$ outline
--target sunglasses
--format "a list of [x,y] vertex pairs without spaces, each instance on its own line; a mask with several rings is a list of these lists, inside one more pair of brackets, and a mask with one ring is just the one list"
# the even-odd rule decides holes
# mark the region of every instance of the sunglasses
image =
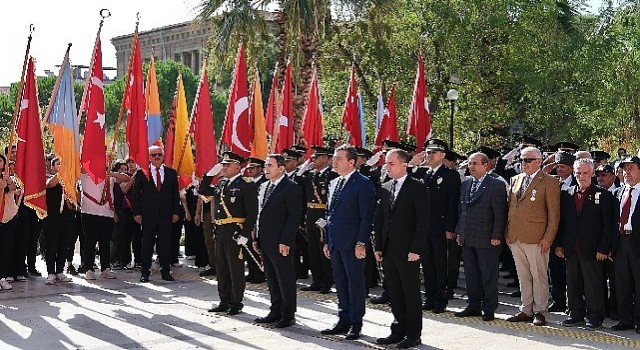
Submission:
[[530,163],[536,160],[538,160],[541,158],[521,158],[520,161],[524,163]]
[[153,153],[149,155],[154,158],[159,158],[163,156],[163,153]]

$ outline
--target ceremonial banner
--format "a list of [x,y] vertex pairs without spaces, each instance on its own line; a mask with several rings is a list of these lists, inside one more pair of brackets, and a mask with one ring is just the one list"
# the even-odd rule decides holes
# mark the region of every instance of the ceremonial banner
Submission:
[[266,129],[268,134],[273,136],[275,120],[277,119],[276,115],[279,115],[278,108],[280,101],[278,87],[279,67],[277,63],[276,64],[272,80],[271,89],[267,105],[266,113],[265,117]]
[[424,61],[421,53],[418,58],[418,64],[412,101],[407,124],[407,135],[412,135],[416,138],[417,151],[422,151],[424,146],[424,142],[431,137],[431,124],[427,98],[428,96],[424,66]]
[[376,134],[374,153],[382,149],[382,141],[389,140],[397,142],[399,141],[397,126],[397,116],[395,102],[395,85],[393,85],[391,89],[390,95],[387,104],[387,108],[384,109],[382,119],[378,129],[378,133]]
[[351,145],[363,147],[362,128],[360,118],[359,100],[355,77],[355,67],[352,66],[350,77],[349,85],[345,102],[345,106],[342,118],[343,124],[349,135],[347,142]]
[[260,84],[259,73],[256,68],[253,85],[253,93],[251,101],[251,117],[253,128],[253,141],[251,145],[251,156],[262,159],[266,159],[268,152],[267,136],[265,132],[266,128],[265,121]]
[[148,178],[149,174],[148,133],[145,105],[146,107],[143,85],[142,63],[137,28],[134,34],[132,50],[132,56],[128,71],[128,86],[125,87],[125,107],[127,112],[126,135],[126,140],[129,147],[129,155],[138,165]]
[[179,185],[180,189],[187,187],[192,181],[192,176],[195,170],[191,141],[189,131],[190,130],[186,99],[181,72],[178,76],[176,113],[175,122],[175,138],[172,167],[177,171],[179,178]]
[[246,60],[244,48],[241,43],[238,50],[237,59],[227,107],[225,123],[222,138],[222,142],[228,146],[229,150],[245,158],[250,156],[250,146],[253,135],[249,117],[249,103],[248,98],[247,75]]
[[196,152],[195,169],[196,177],[201,178],[218,163],[215,141],[215,136],[214,119],[211,105],[209,83],[205,64],[203,64],[202,74],[196,96],[194,106],[192,110],[192,117],[191,125],[193,126],[194,140]]
[[152,55],[148,70],[145,94],[146,106],[146,112],[148,132],[148,144],[150,145],[154,144],[161,145],[162,127],[162,122],[158,86],[155,68],[154,58]]
[[81,159],[82,166],[94,183],[98,184],[106,179],[106,168],[107,162],[105,144],[105,110],[101,43],[100,39],[97,39],[93,54],[93,66],[89,68],[91,76],[85,84],[86,96],[84,103],[86,110],[86,116],[82,146]]
[[303,119],[303,129],[305,145],[308,149],[308,155],[312,154],[313,150],[311,148],[312,146],[324,146],[324,133],[322,115],[322,107],[317,70],[314,68],[308,94],[307,103]]
[[[64,192],[65,197],[69,199],[72,203],[77,205],[79,201],[77,187],[77,182],[80,176],[80,150],[79,129],[70,63],[69,60],[69,49],[67,49],[46,113],[44,119],[48,123],[53,136],[54,144],[54,150],[60,159],[61,165],[58,176]],[[104,150],[104,139],[102,143]]]
[[24,204],[28,207],[34,209],[39,217],[43,218],[47,216],[46,191],[46,180],[42,131],[40,121],[36,79],[33,58],[29,58],[23,95],[20,105],[19,119],[17,125],[17,149],[15,169],[16,176],[23,191]]
[[294,143],[294,118],[295,114],[293,100],[293,93],[291,65],[289,61],[286,68],[285,77],[282,92],[282,105],[277,124],[278,130],[276,140],[276,153],[280,153],[284,149],[291,147]]

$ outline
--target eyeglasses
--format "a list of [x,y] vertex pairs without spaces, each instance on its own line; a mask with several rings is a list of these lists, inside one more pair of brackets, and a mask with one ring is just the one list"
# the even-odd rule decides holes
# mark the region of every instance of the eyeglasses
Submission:
[[163,153],[153,153],[149,155],[154,158],[159,158],[163,156]]
[[521,158],[520,161],[524,163],[530,163],[536,160],[538,160],[541,158]]

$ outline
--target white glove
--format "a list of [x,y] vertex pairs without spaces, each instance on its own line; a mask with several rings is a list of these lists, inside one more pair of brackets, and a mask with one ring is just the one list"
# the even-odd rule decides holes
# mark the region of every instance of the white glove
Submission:
[[234,240],[238,243],[237,244],[241,246],[245,246],[247,244],[248,240],[248,238],[244,236],[240,235]]
[[223,165],[224,164],[218,163],[220,164],[217,164],[210,170],[205,174],[208,176],[215,176],[219,174],[222,169]]
[[296,174],[296,176],[300,176],[313,167],[313,164],[310,159],[307,159],[300,167]]
[[325,228],[327,224],[327,222],[324,218],[320,218],[314,223],[320,228]]
[[379,151],[370,158],[365,164],[369,166],[373,166],[377,164],[383,154],[383,151]]

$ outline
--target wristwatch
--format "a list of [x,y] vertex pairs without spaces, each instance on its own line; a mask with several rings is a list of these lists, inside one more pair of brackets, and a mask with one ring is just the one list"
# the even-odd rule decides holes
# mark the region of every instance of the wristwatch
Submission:
[[356,243],[356,247],[362,247],[367,245],[363,242],[359,241],[357,242]]

